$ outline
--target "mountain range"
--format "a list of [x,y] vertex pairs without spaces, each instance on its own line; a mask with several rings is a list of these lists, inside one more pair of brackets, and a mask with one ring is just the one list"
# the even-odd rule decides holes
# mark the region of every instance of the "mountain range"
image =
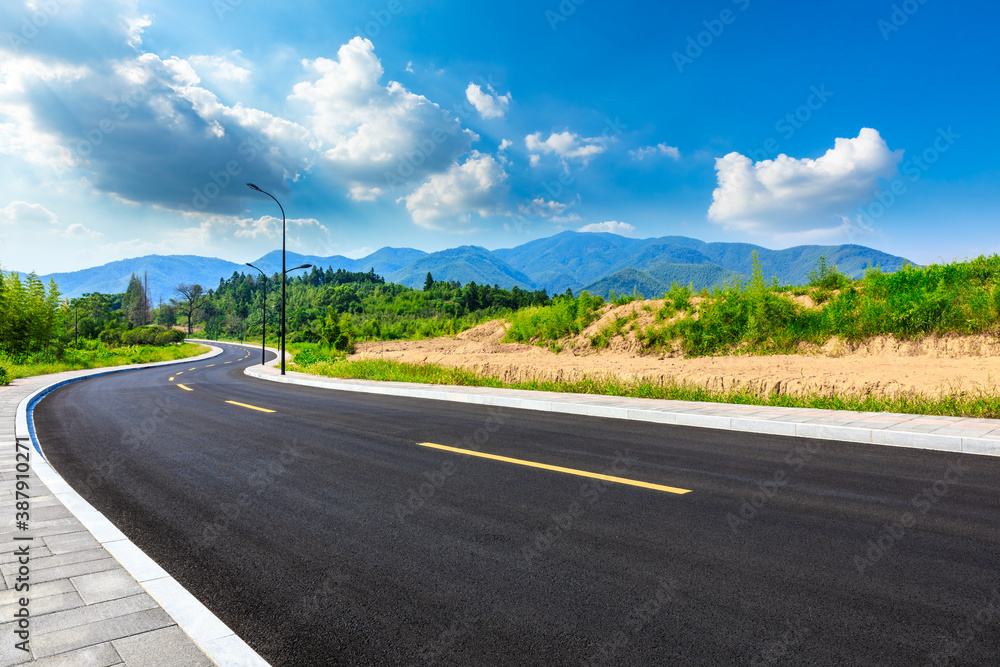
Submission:
[[[287,252],[287,267],[309,264],[325,268],[375,272],[389,281],[420,289],[428,272],[440,280],[548,290],[548,294],[585,290],[602,295],[638,292],[650,298],[664,293],[673,281],[699,288],[720,285],[725,281],[748,278],[752,268],[752,252],[756,251],[766,278],[776,277],[781,284],[804,284],[822,254],[848,276],[859,277],[868,266],[878,266],[885,272],[897,271],[908,260],[860,245],[803,246],[774,250],[746,243],[706,242],[681,236],[635,239],[608,233],[587,233],[568,231],[511,248],[491,250],[476,246],[463,246],[431,253],[409,248],[383,248],[359,260],[340,256],[323,257]],[[118,261],[79,271],[41,276],[44,282],[54,278],[64,296],[72,299],[89,292],[124,293],[131,275],[148,273],[151,296],[156,302],[174,297],[174,288],[181,283],[200,284],[208,290],[235,273],[257,273],[247,266],[215,258],[154,255]],[[273,251],[252,262],[271,276],[281,270],[281,252]]]

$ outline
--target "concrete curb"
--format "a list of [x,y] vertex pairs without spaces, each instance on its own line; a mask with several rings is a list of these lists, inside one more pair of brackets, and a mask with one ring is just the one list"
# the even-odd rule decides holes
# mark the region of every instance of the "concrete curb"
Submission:
[[109,374],[203,361],[223,354],[223,349],[210,345],[211,351],[200,356],[178,360],[97,370],[69,379],[56,381],[39,389],[21,401],[17,409],[14,434],[18,441],[30,440],[41,457],[31,466],[36,475],[49,490],[79,521],[176,623],[179,627],[212,662],[221,667],[265,667],[269,664],[206,607],[129,539],[102,514],[86,501],[47,463],[34,431],[32,408],[45,396],[60,387],[78,381]]
[[1000,456],[1000,420],[793,408],[661,400],[520,390],[336,379],[290,371],[283,377],[270,367],[252,366],[245,369],[245,375],[270,381],[337,390],[561,413],[797,437],[803,437],[870,444],[994,456]]

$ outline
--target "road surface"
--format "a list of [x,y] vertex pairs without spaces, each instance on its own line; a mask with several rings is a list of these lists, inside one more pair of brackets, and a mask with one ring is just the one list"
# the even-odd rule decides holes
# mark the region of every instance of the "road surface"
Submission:
[[105,376],[60,388],[37,405],[33,419],[49,462],[70,484],[273,665],[631,665],[926,664],[997,665],[1000,657],[1000,460],[994,458],[506,409],[292,386],[247,378],[242,368],[260,360],[259,352],[225,345],[225,354],[205,362]]

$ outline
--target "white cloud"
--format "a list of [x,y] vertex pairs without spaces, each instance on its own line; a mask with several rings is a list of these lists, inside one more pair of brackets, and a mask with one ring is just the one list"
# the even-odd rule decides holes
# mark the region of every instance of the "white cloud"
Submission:
[[369,202],[374,201],[384,193],[383,189],[376,187],[368,187],[364,185],[356,184],[351,187],[350,192],[351,199],[357,202]]
[[501,96],[487,83],[487,93],[478,84],[470,83],[466,90],[467,99],[476,109],[483,119],[503,118],[510,106],[512,98],[511,93]]
[[505,152],[508,149],[513,146],[513,142],[504,138],[498,148],[498,152],[501,153]]
[[503,213],[501,200],[506,193],[508,176],[502,165],[491,156],[473,152],[463,165],[454,164],[447,172],[435,175],[404,199],[415,223],[429,229],[457,229],[457,223],[469,223],[473,211],[483,218]]
[[85,239],[95,239],[103,237],[103,234],[90,229],[80,223],[72,223],[64,230],[58,232],[60,236],[71,239],[76,239],[80,240]]
[[58,222],[56,214],[39,204],[35,204],[22,201],[13,201],[5,207],[0,209],[0,224],[32,226],[43,225],[54,225]]
[[630,156],[637,161],[641,161],[647,158],[663,156],[666,156],[676,160],[680,158],[679,149],[664,143],[660,143],[654,146],[646,146],[629,152]]
[[708,214],[709,219],[729,229],[773,235],[837,229],[843,225],[843,216],[872,199],[879,178],[888,178],[894,175],[902,158],[902,150],[891,151],[876,130],[864,127],[855,139],[837,138],[834,147],[817,159],[795,159],[783,154],[774,159],[755,163],[745,156],[734,152],[716,160],[718,184]]
[[631,224],[615,221],[606,221],[599,223],[594,223],[586,225],[577,229],[578,232],[600,232],[617,234],[622,235],[628,235],[637,229]]
[[251,71],[242,65],[235,63],[233,59],[243,60],[239,50],[232,52],[232,59],[224,56],[213,56],[201,55],[191,56],[188,60],[199,73],[206,77],[222,81],[233,81],[241,83],[248,81],[251,75]]
[[539,162],[541,154],[554,154],[564,161],[568,159],[578,159],[586,162],[593,156],[603,153],[605,149],[603,138],[584,138],[574,133],[567,131],[560,133],[553,133],[543,141],[541,131],[525,136],[525,143],[527,148],[532,154],[530,158],[531,165],[536,167]]
[[289,99],[303,106],[309,115],[311,131],[323,142],[323,154],[334,171],[370,188],[394,189],[425,180],[428,176],[445,171],[461,156],[468,153],[478,135],[461,127],[460,121],[423,96],[412,93],[399,83],[391,80],[385,87],[380,82],[383,69],[370,40],[356,37],[339,49],[337,61],[324,58],[302,62],[306,68],[318,76],[316,80],[298,83]]

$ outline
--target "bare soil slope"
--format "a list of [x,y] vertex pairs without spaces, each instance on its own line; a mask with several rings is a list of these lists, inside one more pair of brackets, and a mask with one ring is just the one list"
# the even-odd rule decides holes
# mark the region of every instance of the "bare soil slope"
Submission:
[[463,368],[498,377],[506,381],[537,379],[577,380],[585,376],[615,375],[623,379],[673,380],[716,390],[727,390],[745,387],[761,392],[860,394],[888,395],[903,391],[934,395],[996,391],[1000,375],[1000,339],[988,335],[928,337],[918,341],[902,341],[883,336],[856,345],[834,339],[819,347],[805,348],[798,354],[686,358],[678,351],[644,355],[629,322],[622,335],[614,337],[606,348],[595,350],[590,339],[618,318],[634,317],[634,324],[642,329],[650,324],[664,301],[639,301],[621,306],[605,305],[599,318],[580,335],[562,340],[560,352],[533,345],[501,343],[508,325],[504,320],[492,320],[452,338],[360,344],[351,359],[381,358],[410,363],[430,363]]

